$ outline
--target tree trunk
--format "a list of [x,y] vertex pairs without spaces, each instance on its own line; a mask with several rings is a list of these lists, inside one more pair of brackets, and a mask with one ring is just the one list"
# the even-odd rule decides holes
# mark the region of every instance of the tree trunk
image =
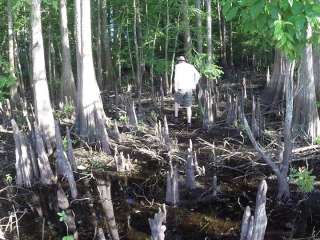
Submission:
[[31,18],[32,34],[32,69],[34,102],[35,111],[35,115],[38,123],[39,128],[46,142],[47,146],[55,141],[55,127],[52,109],[51,106],[47,81],[44,55],[44,51],[42,34],[41,17],[41,0],[32,0],[32,14]]
[[207,14],[207,47],[208,63],[211,64],[212,62],[212,24],[211,7],[211,0],[206,0]]
[[[150,69],[151,86],[152,95],[153,97],[155,96],[154,81],[154,62],[152,61]],[[155,55],[155,48],[157,37],[157,31],[156,31],[154,35],[154,37],[152,43],[152,59],[154,59]],[[155,29],[159,29],[158,28],[160,21],[161,17],[160,19],[160,13],[158,19],[157,24],[157,28]],[[167,64],[167,56],[165,57],[166,61],[166,66]],[[166,75],[168,74],[166,69]],[[167,53],[167,48],[166,50],[166,55]],[[166,86],[168,86],[167,84]]]
[[223,66],[227,66],[227,60],[226,47],[227,33],[226,26],[222,11],[222,7],[220,1],[221,0],[218,0],[217,3],[217,8],[219,24],[219,28],[220,46],[220,53],[221,61]]
[[222,18],[221,13],[222,15],[221,9],[221,5],[219,0],[217,2],[218,24],[219,30],[220,51],[220,58],[222,62],[223,60],[223,42],[224,44],[223,37],[223,33]]
[[[52,82],[53,82],[52,72],[51,53],[51,44],[52,40],[51,33],[51,24],[50,15],[49,13],[49,18],[48,35],[48,42],[46,50],[47,50],[47,57],[46,55],[47,61],[47,73],[49,84],[49,85],[53,86]],[[49,90],[52,96],[50,97],[54,96],[53,92],[53,89],[52,86]]]
[[[18,76],[20,95],[24,96],[25,94],[25,81],[24,79],[22,70],[21,65],[19,51],[20,53],[19,48],[17,41],[17,35],[14,35],[14,49],[15,63],[17,68],[18,74]],[[28,68],[26,68],[27,73],[28,72]]]
[[202,30],[202,26],[201,9],[201,0],[196,0],[195,4],[198,11],[196,14],[196,18],[197,34],[197,49],[198,53],[202,53],[203,51],[203,43]]
[[292,131],[293,106],[293,78],[294,74],[295,62],[289,62],[289,60],[286,60],[289,66],[285,67],[285,72],[283,72],[285,76],[286,101],[286,112],[284,126],[284,148],[282,164],[280,171],[282,177],[278,177],[278,193],[277,197],[280,201],[281,199],[286,200],[290,197],[289,186],[287,179],[289,166],[292,160],[292,150],[293,146]]
[[[226,22],[223,15],[223,14],[221,14],[221,18],[222,30],[223,35],[222,50],[222,64],[223,66],[227,66],[228,65],[227,60],[227,41],[228,43],[227,30]],[[222,9],[221,12],[222,13]]]
[[[135,70],[134,67],[133,58],[132,51],[133,51],[131,46],[131,42],[130,39],[131,41],[129,30],[129,17],[127,17],[127,23],[126,30],[128,49],[129,57],[130,61],[131,71],[132,76],[136,76]],[[126,13],[129,14],[129,12]]]
[[78,51],[77,55],[80,67],[78,70],[79,81],[77,93],[77,118],[78,130],[81,136],[88,138],[90,140],[95,140],[100,137],[97,126],[106,118],[103,108],[102,100],[100,95],[100,91],[96,80],[95,71],[93,64],[91,32],[91,22],[90,1],[84,0],[76,0],[76,12],[77,20],[81,20],[76,22],[77,26],[77,42],[80,47],[78,45]]
[[97,82],[99,87],[101,88],[103,87],[102,82],[103,84],[103,79],[102,58],[102,47],[101,40],[103,36],[101,34],[101,28],[105,26],[103,24],[101,27],[101,0],[97,0],[97,9],[96,28],[96,49],[97,69]]
[[70,51],[68,32],[67,8],[67,1],[65,0],[60,0],[60,29],[61,33],[62,55],[62,75],[61,79],[62,83],[62,101],[63,101],[65,97],[70,97],[74,104],[76,101],[76,95],[75,97],[76,92],[74,78],[72,70]]
[[188,4],[188,0],[184,0],[180,3],[182,3],[182,7],[181,5],[182,10],[183,20],[184,38],[184,49],[187,59],[191,59],[192,53],[192,44],[190,28],[189,12],[188,10],[189,6]]
[[110,38],[110,32],[108,26],[108,4],[107,0],[101,0],[101,28],[102,46],[102,50],[104,57],[103,63],[104,67],[103,68],[105,71],[105,78],[106,78],[103,85],[104,89],[107,89],[111,87],[113,82],[114,78],[112,63],[112,56]]
[[[240,104],[240,112],[239,117],[250,140],[256,150],[265,162],[272,170],[277,177],[278,185],[278,190],[277,199],[281,201],[286,200],[290,197],[289,186],[287,179],[287,170],[291,160],[291,155],[292,149],[290,148],[291,138],[290,131],[286,131],[290,128],[290,115],[292,119],[291,111],[292,107],[292,93],[291,96],[292,90],[287,92],[287,96],[288,100],[287,101],[288,114],[286,116],[285,127],[285,148],[287,148],[286,157],[284,157],[281,165],[276,164],[272,159],[269,154],[267,154],[265,150],[255,139],[245,116],[244,112],[243,99],[241,99]],[[290,63],[288,68],[287,75],[287,82],[288,90],[293,82],[293,77],[294,63]]]
[[[9,71],[12,78],[16,81],[15,69],[14,46],[14,37],[13,18],[12,13],[11,0],[8,0],[7,3],[8,24],[8,44],[9,52]],[[10,92],[11,100],[15,103],[18,98],[18,82],[14,82],[16,83],[11,87]]]
[[[165,85],[165,89],[164,87],[165,94],[166,94],[170,91],[168,71],[168,54],[169,36],[169,26],[170,22],[169,15],[169,0],[167,0],[166,3],[166,32],[165,49],[165,71],[164,75],[165,81],[164,80]],[[158,25],[160,24],[157,24],[157,28],[158,30]],[[160,20],[160,17],[159,18]],[[154,47],[153,48],[154,50]],[[171,95],[171,92],[170,93]]]
[[[122,26],[119,27],[117,31],[117,37],[116,39],[118,47],[117,56],[117,79],[116,88],[116,92],[117,92],[120,86],[121,89],[122,77],[122,68],[121,57],[122,39]],[[116,107],[118,102],[116,100]]]
[[142,86],[142,82],[141,63],[141,59],[140,57],[141,55],[139,47],[138,36],[138,24],[137,24],[139,20],[138,19],[138,11],[139,11],[138,7],[137,0],[133,0],[134,14],[134,30],[133,28],[134,36],[135,53],[136,57],[136,81],[138,92],[138,102],[139,108],[141,105],[141,100]]
[[278,106],[281,101],[282,101],[282,97],[284,92],[284,85],[287,72],[288,74],[287,68],[290,67],[290,63],[287,57],[286,57],[277,49],[276,48],[275,52],[273,68],[272,72],[269,86],[267,86],[263,94],[263,99],[265,104],[271,105],[271,107],[273,107]]
[[[82,48],[81,41],[82,43],[81,36],[82,38],[81,29],[81,23],[82,19],[81,8],[81,4],[80,0],[75,0],[74,5],[75,5],[75,9],[74,20],[76,26],[75,27],[75,34],[76,50],[76,54],[77,74],[77,89],[81,88],[80,87],[81,79],[81,67],[82,69],[81,56]],[[76,92],[77,105],[79,101],[79,96]]]
[[313,46],[313,68],[314,74],[315,88],[316,92],[317,100],[320,100],[320,53],[319,49],[315,46]]
[[[315,84],[313,66],[312,49],[312,45],[308,43],[305,48],[303,54],[299,69],[298,76],[298,81],[297,90],[295,98],[294,109],[294,116],[293,123],[294,129],[298,131],[297,134],[303,134],[308,136],[313,143],[320,133],[320,125],[319,118],[317,110],[316,101]],[[311,26],[308,26],[307,33],[307,37],[309,40],[312,36],[312,31]]]
[[180,13],[179,11],[177,22],[177,28],[174,45],[173,52],[171,60],[171,64],[170,79],[170,90],[169,90],[172,94],[173,88],[173,84],[174,68],[174,62],[176,54],[175,54],[177,47],[178,43],[178,39],[180,28]]
[[233,25],[231,21],[230,24],[230,35],[229,39],[230,38],[229,42],[230,50],[229,48],[230,52],[230,65],[233,69],[234,65],[234,61],[233,50]]

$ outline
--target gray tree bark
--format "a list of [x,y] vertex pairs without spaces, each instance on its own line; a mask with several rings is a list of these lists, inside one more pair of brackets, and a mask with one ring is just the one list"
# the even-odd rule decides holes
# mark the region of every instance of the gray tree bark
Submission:
[[182,3],[181,9],[182,7],[183,26],[184,32],[184,49],[187,59],[190,59],[192,55],[192,44],[190,26],[189,12],[188,8],[189,8],[188,0],[182,0],[181,5]]
[[114,80],[114,74],[112,64],[112,56],[110,38],[110,33],[108,25],[108,5],[109,7],[107,0],[101,0],[101,32],[102,42],[101,40],[102,46],[102,51],[104,55],[103,61],[102,62],[104,66],[103,68],[105,72],[105,80],[103,85],[105,90],[106,89],[111,86]]
[[196,8],[199,12],[196,13],[196,17],[197,35],[197,49],[198,53],[202,53],[203,51],[203,43],[202,30],[202,26],[201,7],[201,0],[196,0],[195,4]]
[[208,63],[211,64],[212,62],[212,24],[211,7],[211,0],[206,0],[207,16],[207,47]]
[[[315,81],[314,76],[313,61],[312,46],[309,42],[305,48],[303,54],[300,64],[298,75],[298,83],[295,95],[294,110],[293,126],[296,134],[301,135],[301,132],[310,139],[313,143],[320,133],[320,124],[319,117],[316,104],[316,100]],[[309,24],[307,31],[307,37],[309,40],[312,36],[312,30]]]
[[60,30],[61,34],[62,54],[62,74],[61,78],[62,84],[62,92],[61,96],[63,101],[66,97],[71,98],[71,99],[75,104],[76,102],[76,92],[74,78],[71,64],[70,47],[68,33],[68,29],[67,8],[67,1],[65,0],[60,0]]
[[139,46],[138,33],[138,27],[139,15],[138,11],[139,11],[137,0],[133,0],[134,14],[134,27],[133,31],[134,35],[134,41],[136,60],[136,81],[138,92],[138,103],[140,108],[141,103],[142,85],[142,81],[141,62],[141,55]]
[[80,77],[77,91],[77,124],[80,135],[94,141],[100,137],[99,136],[97,125],[106,119],[100,94],[100,91],[96,80],[95,71],[93,64],[92,50],[91,29],[90,1],[84,0],[76,0],[77,36],[77,59],[79,67],[77,70],[78,72],[78,77]]
[[77,196],[77,189],[76,184],[70,163],[67,159],[63,147],[62,139],[60,133],[60,129],[58,123],[56,121],[56,139],[57,145],[56,154],[56,165],[57,173],[59,176],[66,177],[71,191],[71,195],[74,200]]
[[101,29],[106,26],[102,25],[101,16],[101,8],[102,8],[101,4],[101,0],[97,0],[96,5],[97,3],[97,8],[96,27],[96,60],[97,66],[96,70],[97,76],[97,82],[99,87],[102,88],[103,88],[103,84],[102,86],[103,81],[103,77],[102,58],[102,54],[103,56],[102,49],[102,43],[101,39],[103,38]]
[[[14,35],[13,20],[12,11],[11,0],[8,0],[7,3],[8,26],[8,39],[9,67],[9,71],[12,78],[16,81],[15,66],[15,62],[14,51],[15,53],[14,46]],[[14,103],[15,102],[18,100],[18,82],[15,82],[13,86],[11,87],[10,92],[11,99]]]
[[284,87],[286,75],[288,73],[288,69],[291,65],[288,58],[282,53],[281,54],[280,50],[276,49],[275,51],[274,62],[271,76],[270,80],[270,84],[265,88],[263,95],[263,99],[265,104],[271,105],[271,107],[279,106],[279,104],[282,100],[284,91]]
[[150,228],[151,230],[151,239],[154,240],[164,240],[165,238],[165,233],[166,227],[167,226],[163,225],[166,221],[166,208],[164,203],[159,209],[158,213],[155,214],[153,219],[150,218],[148,219]]
[[288,60],[285,61],[289,64],[285,68],[286,71],[283,73],[286,77],[284,80],[286,84],[286,113],[284,131],[284,135],[285,141],[283,161],[280,165],[276,164],[272,159],[269,154],[267,154],[265,150],[255,139],[245,116],[243,106],[243,100],[241,100],[240,109],[240,119],[243,124],[247,134],[251,142],[256,150],[262,158],[269,166],[277,177],[278,185],[278,190],[277,199],[281,201],[286,201],[290,197],[289,186],[287,178],[288,170],[290,162],[291,163],[292,145],[291,126],[292,120],[293,98],[293,76],[295,63]]
[[220,55],[223,67],[224,66],[228,65],[227,64],[226,44],[227,37],[226,26],[222,11],[222,7],[220,1],[221,0],[218,0],[217,3],[217,8],[219,24],[219,29],[220,47]]
[[13,135],[15,143],[15,151],[16,161],[15,165],[16,171],[16,183],[18,186],[22,186],[31,187],[32,184],[34,180],[34,175],[31,163],[30,157],[28,153],[28,147],[25,138],[24,134],[19,130],[18,126],[15,121],[12,118],[11,122],[13,130]]
[[[169,13],[169,1],[167,0],[166,3],[166,31],[165,48],[165,71],[164,76],[165,90],[164,88],[166,95],[170,90],[169,82],[168,69],[168,56],[169,38],[169,26],[170,22]],[[157,28],[159,24],[159,20],[157,26]],[[159,18],[160,20],[160,16],[159,14]],[[155,37],[156,39],[156,35],[155,33]]]
[[256,205],[254,215],[251,215],[251,210],[249,206],[247,206],[243,216],[241,227],[241,233],[240,240],[264,240],[264,237],[267,225],[266,205],[266,200],[267,184],[265,180],[263,180],[260,184],[258,188],[256,199]]
[[110,235],[112,240],[120,240],[119,236],[114,213],[111,195],[111,183],[109,179],[107,179],[107,181],[100,179],[99,178],[97,182],[98,186],[97,187],[100,194],[99,198],[106,218],[107,218],[107,223]]
[[230,25],[230,35],[229,39],[230,37],[229,41],[230,57],[230,66],[233,67],[234,67],[234,63],[233,48],[233,25],[231,20]]
[[41,15],[41,0],[32,0],[31,24],[32,30],[32,77],[34,100],[35,114],[39,128],[45,140],[47,145],[55,141],[55,130],[53,114],[50,100],[47,80],[46,76],[46,72],[44,54],[43,40],[42,36]]
[[38,129],[38,127],[36,123],[34,127],[35,131],[36,149],[37,156],[37,160],[40,174],[40,180],[42,184],[46,185],[50,185],[55,183],[56,182],[55,177],[52,171],[48,157],[45,151],[45,150],[42,138]]
[[320,50],[315,46],[313,46],[313,51],[312,49],[313,57],[313,65],[314,77],[315,85],[317,100],[320,100]]

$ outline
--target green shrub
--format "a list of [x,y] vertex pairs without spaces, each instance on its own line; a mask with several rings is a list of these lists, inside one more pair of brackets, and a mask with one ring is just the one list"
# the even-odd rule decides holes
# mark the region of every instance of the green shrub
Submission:
[[0,75],[0,102],[1,102],[6,99],[10,97],[10,89],[15,83],[15,78],[9,75]]
[[70,103],[66,103],[61,110],[56,110],[54,113],[54,117],[58,119],[71,119],[73,114],[75,110],[75,109],[74,105]]
[[11,76],[9,69],[9,65],[8,61],[0,56],[0,102],[10,97],[10,88],[14,85],[16,80],[15,79],[13,76]]
[[291,169],[291,172],[289,176],[292,181],[297,184],[300,190],[305,193],[311,192],[314,188],[315,179],[316,177],[312,175],[312,171],[309,171],[307,168],[303,167],[299,167],[297,171],[297,169]]
[[211,80],[215,80],[219,78],[220,78],[223,73],[222,68],[212,63],[213,64],[208,64],[207,61],[207,54],[197,54],[191,59],[191,63],[197,68],[201,75],[205,76],[207,79]]

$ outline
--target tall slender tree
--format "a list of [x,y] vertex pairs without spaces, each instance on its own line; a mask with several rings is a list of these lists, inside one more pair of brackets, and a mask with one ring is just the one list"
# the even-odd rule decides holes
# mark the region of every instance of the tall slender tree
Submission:
[[64,100],[65,97],[70,97],[75,104],[76,101],[76,92],[74,78],[72,70],[71,62],[70,49],[69,39],[68,32],[68,28],[67,7],[67,1],[65,0],[60,0],[60,29],[61,33],[62,55],[62,74],[61,78],[62,82],[62,94],[61,94]]
[[32,0],[31,20],[32,36],[32,80],[34,100],[35,114],[40,130],[46,142],[48,147],[50,143],[54,143],[55,133],[55,127],[52,109],[50,100],[47,80],[46,75],[46,71],[44,55],[43,39],[42,35],[41,12],[41,0]]
[[141,48],[139,48],[139,31],[138,27],[139,23],[139,6],[137,0],[133,0],[134,14],[134,23],[133,27],[134,39],[135,52],[136,60],[136,82],[138,90],[138,95],[139,107],[141,106],[141,102],[142,86],[141,58],[141,51],[140,53]]
[[230,60],[230,65],[233,69],[234,65],[234,60],[233,45],[233,24],[231,20],[230,23],[230,28],[229,33],[230,31],[229,38],[230,38],[229,43],[231,44],[229,44]]
[[7,3],[8,26],[8,38],[9,66],[9,71],[11,76],[15,81],[15,82],[11,88],[10,91],[11,100],[14,102],[17,100],[18,94],[18,82],[16,81],[15,66],[15,62],[14,51],[15,53],[14,46],[14,37],[13,20],[12,11],[11,0],[8,0]]
[[90,1],[86,0],[76,0],[76,8],[77,42],[77,55],[78,69],[77,69],[79,80],[78,78],[77,101],[77,124],[80,135],[89,139],[90,140],[96,140],[99,135],[100,128],[106,117],[103,108],[102,100],[100,95],[100,91],[97,83],[96,78],[92,55],[91,10]]
[[200,53],[204,52],[203,51],[203,44],[202,27],[202,22],[201,9],[202,11],[201,4],[201,0],[195,0],[195,4],[197,11],[196,16],[197,36],[197,51]]
[[102,57],[102,61],[104,73],[104,77],[103,88],[106,89],[110,88],[114,79],[114,75],[112,63],[112,53],[111,49],[110,32],[108,24],[108,10],[110,3],[110,1],[105,0],[101,0],[101,34],[102,42],[101,40],[102,52],[103,56]]
[[211,0],[206,0],[207,16],[207,47],[208,63],[211,64],[212,62],[212,24],[211,7]]
[[226,47],[227,33],[226,26],[223,13],[222,10],[221,0],[218,0],[217,3],[217,10],[218,16],[219,30],[220,48],[220,56],[223,67],[227,65],[227,58]]
[[182,7],[181,5],[182,12],[183,24],[184,42],[184,47],[185,55],[190,59],[192,55],[192,43],[190,26],[189,11],[189,5],[188,0],[183,0],[181,1]]
[[[168,71],[169,67],[168,60],[169,36],[169,27],[170,21],[169,4],[169,0],[166,0],[166,31],[165,48],[165,71],[164,75],[165,79],[164,84],[165,82],[165,93],[167,94],[170,89],[172,89],[170,85],[169,87],[169,78]],[[159,23],[158,25],[157,23],[157,29],[158,27]]]

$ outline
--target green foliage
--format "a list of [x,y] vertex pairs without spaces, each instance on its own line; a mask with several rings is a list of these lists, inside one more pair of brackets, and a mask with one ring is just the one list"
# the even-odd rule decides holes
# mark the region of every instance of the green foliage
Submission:
[[315,144],[320,145],[320,136],[317,136],[315,140]]
[[7,98],[11,97],[10,96],[10,88],[15,84],[15,80],[12,76],[6,75],[0,75],[0,102],[1,102]]
[[62,211],[57,213],[58,217],[59,217],[59,221],[64,223],[66,225],[67,229],[67,235],[62,238],[62,240],[74,240],[74,237],[73,236],[68,234],[68,227],[67,222],[66,222],[68,217],[64,210]]
[[9,64],[7,61],[0,57],[0,102],[1,102],[5,99],[10,97],[10,89],[15,83],[15,78],[9,74]]
[[66,215],[65,211],[60,211],[62,212],[58,212],[57,215],[59,216],[59,220],[60,222],[64,222],[65,223],[67,219],[67,215]]
[[11,174],[6,174],[4,180],[4,181],[6,185],[11,185],[12,183],[13,178],[12,178]]
[[122,124],[127,124],[128,122],[128,117],[126,113],[124,113],[120,115],[119,118],[119,122]]
[[304,0],[287,0],[275,1],[253,0],[242,0],[238,1],[234,0],[223,0],[223,10],[227,20],[239,20],[243,31],[249,33],[262,36],[268,41],[273,40],[273,44],[292,59],[298,58],[307,41],[306,34],[307,25],[311,24],[315,33],[313,41],[317,41],[319,38],[319,23],[320,11],[319,2],[315,0],[306,1]]
[[316,177],[312,175],[312,171],[309,171],[307,168],[303,167],[299,167],[298,170],[294,169],[291,169],[290,178],[292,181],[296,183],[301,191],[306,193],[311,192],[314,188],[315,179]]
[[222,68],[214,64],[208,64],[207,61],[207,54],[196,54],[191,60],[191,61],[201,74],[210,80],[214,80],[220,78],[223,73]]
[[61,239],[64,240],[74,240],[74,239],[73,235],[68,235],[66,236],[65,236]]
[[75,110],[75,109],[74,105],[70,103],[66,103],[65,105],[64,103],[63,111],[65,114],[69,116],[72,115]]
[[73,104],[69,103],[65,103],[63,106],[62,110],[58,111],[60,110],[55,111],[54,114],[55,118],[61,119],[68,118],[66,119],[71,119],[73,114],[75,110],[75,108]]
[[67,150],[68,146],[68,142],[66,137],[64,137],[63,140],[63,147],[65,151]]

